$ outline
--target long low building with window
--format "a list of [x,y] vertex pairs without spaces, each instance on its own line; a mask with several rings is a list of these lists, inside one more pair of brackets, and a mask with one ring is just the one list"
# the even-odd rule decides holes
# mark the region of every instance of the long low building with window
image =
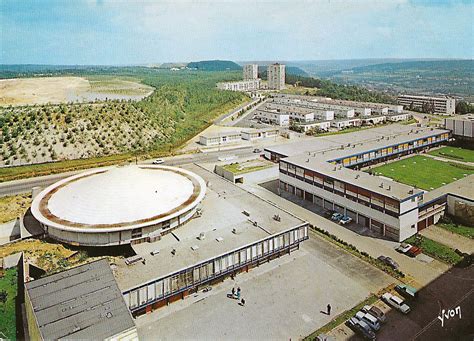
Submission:
[[[387,179],[368,174],[357,169],[376,163],[430,148],[445,142],[449,139],[449,133],[445,130],[426,128],[411,128],[403,126],[377,128],[362,132],[316,138],[294,144],[269,147],[265,149],[265,155],[268,159],[279,162],[279,187],[282,194],[294,195],[327,209],[339,212],[350,217],[356,222],[367,227],[375,233],[398,241],[402,241],[417,232],[419,226],[426,226],[426,221],[431,221],[427,215],[420,216],[419,208],[423,203],[424,191]],[[441,213],[433,210],[432,215]]]

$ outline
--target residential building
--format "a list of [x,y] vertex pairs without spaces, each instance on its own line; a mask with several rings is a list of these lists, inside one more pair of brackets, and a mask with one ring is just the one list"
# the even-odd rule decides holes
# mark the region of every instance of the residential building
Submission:
[[258,65],[256,64],[247,64],[243,66],[243,80],[254,80],[258,79]]
[[278,90],[284,89],[285,87],[285,65],[277,63],[268,66],[267,74],[268,86],[269,89]]
[[288,126],[290,123],[290,115],[287,113],[277,112],[276,110],[272,111],[268,110],[259,109],[255,111],[253,118],[261,122],[272,124],[279,126]]
[[252,91],[258,90],[260,87],[260,79],[253,79],[251,80],[246,80],[231,82],[225,82],[217,83],[217,88],[221,90],[239,91],[243,92]]
[[456,103],[454,98],[444,97],[425,96],[413,95],[398,95],[398,103],[409,109],[411,108],[421,110],[425,105],[431,106],[435,114],[451,115],[455,115],[455,109]]

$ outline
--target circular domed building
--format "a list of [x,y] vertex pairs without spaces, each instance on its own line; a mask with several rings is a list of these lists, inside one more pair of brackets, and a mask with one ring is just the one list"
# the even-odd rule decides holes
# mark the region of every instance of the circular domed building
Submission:
[[148,165],[133,165],[96,169],[66,178],[44,189],[33,200],[31,210],[34,217],[38,220],[49,237],[69,244],[89,246],[106,246],[153,240],[184,223],[194,215],[198,205],[205,195],[206,187],[204,180],[192,172],[176,167]]

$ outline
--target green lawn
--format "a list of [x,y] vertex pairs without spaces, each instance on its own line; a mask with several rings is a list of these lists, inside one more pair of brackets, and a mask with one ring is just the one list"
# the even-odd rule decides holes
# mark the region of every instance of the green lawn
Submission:
[[0,277],[0,291],[5,290],[7,293],[7,300],[5,304],[0,303],[0,332],[4,334],[7,339],[16,340],[16,322],[15,303],[15,299],[17,295],[17,268],[12,268],[5,271],[4,277]]
[[412,157],[391,163],[371,169],[378,175],[382,175],[390,178],[396,181],[420,188],[426,190],[443,186],[445,184],[455,181],[464,177],[464,174],[474,174],[474,167],[465,166],[452,163],[435,160],[425,156],[417,155]]
[[474,227],[468,227],[466,226],[453,223],[438,223],[437,226],[438,226],[449,231],[463,236],[472,239],[474,239]]
[[413,236],[408,239],[404,242],[421,247],[423,251],[422,252],[426,254],[443,262],[454,265],[462,260],[462,257],[457,254],[454,250],[447,246],[437,242],[425,237],[422,237],[420,242],[417,241],[415,236]]
[[267,164],[259,165],[252,165],[246,166],[245,163],[241,164],[237,163],[232,163],[234,164],[230,164],[223,166],[224,169],[231,172],[235,175],[247,173],[260,170],[274,166],[272,165]]
[[474,150],[465,149],[457,147],[451,147],[447,146],[449,147],[443,147],[439,149],[429,152],[430,155],[432,155],[455,160],[466,162],[474,162]]

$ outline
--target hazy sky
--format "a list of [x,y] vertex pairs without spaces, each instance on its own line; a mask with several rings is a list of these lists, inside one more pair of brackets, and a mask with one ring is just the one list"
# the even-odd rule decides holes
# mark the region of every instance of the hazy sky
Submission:
[[473,36],[474,0],[460,1],[409,0],[305,1],[196,1],[118,1],[108,0],[96,1],[64,0],[60,1],[38,0],[0,0],[1,56],[0,63],[75,64],[135,64],[212,59],[251,60],[302,60],[394,57],[399,58],[474,58]]

